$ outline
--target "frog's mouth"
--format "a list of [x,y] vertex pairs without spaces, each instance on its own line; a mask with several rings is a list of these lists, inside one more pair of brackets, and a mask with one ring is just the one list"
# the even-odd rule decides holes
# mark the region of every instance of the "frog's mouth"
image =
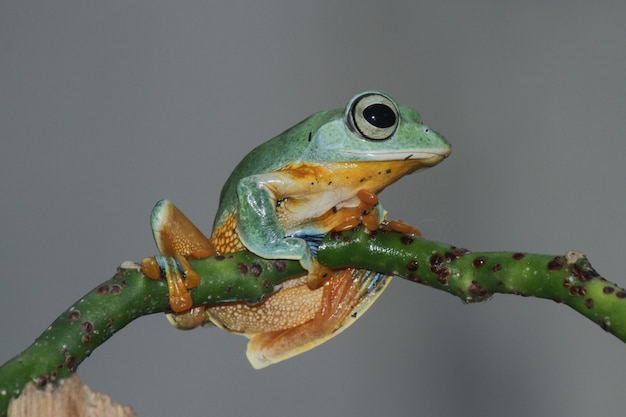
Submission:
[[359,152],[355,151],[345,151],[344,154],[355,156],[365,161],[391,161],[414,160],[418,160],[426,166],[432,166],[437,164],[450,155],[450,149],[444,149],[442,150],[434,151],[430,150],[426,151],[422,150],[390,151],[382,151],[378,152],[372,151]]

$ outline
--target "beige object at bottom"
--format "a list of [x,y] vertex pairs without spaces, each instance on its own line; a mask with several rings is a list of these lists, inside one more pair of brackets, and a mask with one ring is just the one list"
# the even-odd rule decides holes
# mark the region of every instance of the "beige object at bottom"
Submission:
[[58,386],[49,385],[44,389],[37,389],[33,383],[29,383],[18,398],[11,400],[8,411],[8,417],[20,417],[33,416],[44,417],[49,416],[80,417],[137,417],[131,407],[113,403],[108,395],[92,392],[87,386],[82,383],[76,374],[60,382]]

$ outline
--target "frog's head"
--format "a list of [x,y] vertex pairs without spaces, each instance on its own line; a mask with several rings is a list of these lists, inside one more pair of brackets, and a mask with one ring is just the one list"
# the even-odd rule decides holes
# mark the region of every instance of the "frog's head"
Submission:
[[366,91],[355,96],[349,101],[342,115],[338,113],[315,131],[310,139],[310,144],[303,159],[311,161],[355,162],[362,161],[420,161],[420,168],[432,166],[440,162],[450,154],[451,146],[444,137],[424,124],[416,111],[408,107],[398,106],[392,98],[385,94],[374,91]]

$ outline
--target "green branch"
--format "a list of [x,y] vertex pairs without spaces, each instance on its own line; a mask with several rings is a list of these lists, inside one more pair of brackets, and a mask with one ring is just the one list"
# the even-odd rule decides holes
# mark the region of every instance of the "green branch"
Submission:
[[[362,230],[328,234],[318,249],[319,261],[332,268],[354,267],[368,269],[400,277],[451,293],[467,303],[484,301],[497,292],[550,299],[567,305],[626,342],[626,291],[599,276],[582,254],[574,252],[559,256],[504,252],[473,252],[445,244],[381,229],[367,236]],[[5,415],[10,399],[17,396],[29,381],[41,387],[71,375],[93,350],[133,320],[144,315],[169,311],[166,282],[146,279],[135,264],[126,264],[119,268],[115,276],[88,293],[58,317],[30,347],[0,367],[0,417]],[[256,304],[274,292],[283,280],[304,273],[296,261],[266,260],[244,251],[223,257],[216,257],[190,261],[191,265],[201,277],[201,285],[190,291],[195,305],[240,301]]]

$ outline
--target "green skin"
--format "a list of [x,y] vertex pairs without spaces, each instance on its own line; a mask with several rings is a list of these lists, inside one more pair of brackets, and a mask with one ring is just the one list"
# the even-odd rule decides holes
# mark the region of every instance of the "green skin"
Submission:
[[[305,181],[292,179],[282,170],[294,164],[313,166],[331,167],[335,164],[355,163],[358,171],[358,162],[418,160],[423,161],[421,169],[434,165],[450,154],[451,146],[444,137],[424,125],[418,113],[410,108],[398,105],[389,97],[379,92],[367,91],[353,97],[344,109],[318,112],[280,135],[254,149],[240,162],[224,185],[214,226],[214,230],[224,223],[227,216],[236,215],[238,236],[247,249],[264,258],[298,260],[305,269],[311,270],[314,260],[307,243],[302,239],[294,236],[325,234],[328,230],[310,221],[334,207],[357,206],[359,201],[355,198],[359,183],[328,185],[334,178],[326,178],[313,188]],[[368,108],[394,112],[395,118],[382,128],[376,126],[363,116],[371,103],[376,106]],[[276,210],[280,199],[293,199],[309,200],[297,206],[297,211],[289,214],[288,226],[277,217]],[[380,204],[375,209],[381,222],[386,213]]]

